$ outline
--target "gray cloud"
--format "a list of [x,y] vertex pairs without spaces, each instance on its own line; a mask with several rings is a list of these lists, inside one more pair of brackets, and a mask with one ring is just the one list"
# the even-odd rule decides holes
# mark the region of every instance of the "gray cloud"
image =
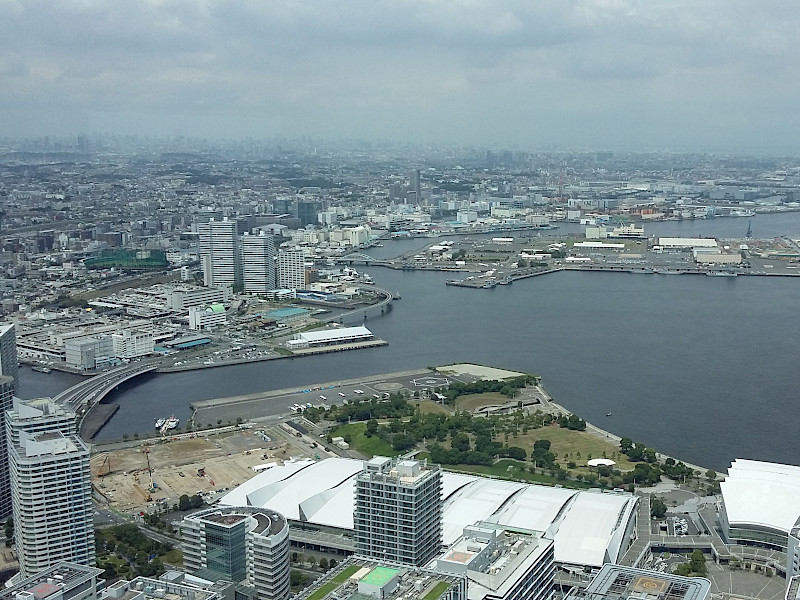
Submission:
[[644,141],[712,148],[722,141],[742,147],[768,139],[779,145],[794,144],[800,51],[793,37],[800,24],[800,5],[774,0],[713,0],[690,2],[658,0],[549,0],[496,2],[492,0],[423,0],[323,2],[319,1],[62,0],[0,1],[0,136],[75,132],[75,127],[112,128],[122,131],[164,133],[164,123],[200,131],[183,131],[195,135],[315,135],[481,143],[627,145]]

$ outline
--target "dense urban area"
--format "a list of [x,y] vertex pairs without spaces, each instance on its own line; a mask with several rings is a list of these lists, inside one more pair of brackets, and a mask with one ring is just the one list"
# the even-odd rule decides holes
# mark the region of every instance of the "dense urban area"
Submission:
[[[761,215],[800,211],[800,161],[793,158],[695,154],[417,147],[394,144],[283,139],[216,142],[178,137],[167,140],[99,135],[0,141],[0,307],[0,396],[4,412],[0,502],[6,522],[2,572],[9,585],[0,598],[228,600],[405,598],[446,599],[644,598],[678,600],[751,598],[796,600],[800,586],[800,467],[737,458],[726,474],[678,460],[631,438],[612,435],[553,400],[537,375],[475,364],[439,365],[317,384],[297,380],[292,387],[192,402],[189,422],[167,413],[153,415],[152,431],[131,430],[114,440],[96,438],[120,406],[103,400],[121,385],[145,375],[215,369],[224,379],[227,366],[345,351],[357,357],[393,342],[373,335],[367,320],[387,314],[402,296],[371,278],[376,269],[448,272],[445,285],[471,289],[470,294],[561,271],[624,272],[639,276],[800,277],[800,246],[797,239],[753,235]],[[647,232],[654,222],[738,219],[742,233],[732,238],[655,236]],[[19,364],[45,378],[56,370],[83,378],[52,398],[17,398]]]

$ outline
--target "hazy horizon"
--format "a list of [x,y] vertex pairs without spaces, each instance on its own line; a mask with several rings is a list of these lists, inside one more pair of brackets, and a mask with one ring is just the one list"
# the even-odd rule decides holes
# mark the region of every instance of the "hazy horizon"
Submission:
[[419,144],[536,147],[636,148],[771,153],[797,150],[800,49],[793,39],[800,23],[800,6],[793,3],[713,0],[702,2],[607,0],[514,2],[496,3],[488,0],[324,3],[297,0],[281,2],[149,1],[114,3],[91,0],[54,2],[0,0],[0,138],[102,133],[230,139],[311,136],[330,140],[379,139]]

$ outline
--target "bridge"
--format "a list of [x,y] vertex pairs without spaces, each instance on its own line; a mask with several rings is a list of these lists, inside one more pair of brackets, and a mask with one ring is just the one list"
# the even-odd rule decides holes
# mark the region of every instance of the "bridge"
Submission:
[[341,264],[353,265],[357,264],[383,266],[387,266],[391,262],[384,260],[375,258],[363,253],[351,253],[334,259],[336,263]]
[[393,293],[388,290],[371,286],[367,289],[384,298],[381,301],[373,305],[359,308],[331,316],[321,319],[330,322],[336,321],[342,323],[344,318],[361,313],[363,313],[365,317],[368,312],[374,312],[380,309],[382,313],[388,305],[389,306],[394,299]]
[[98,403],[110,392],[120,384],[142,374],[157,369],[161,363],[161,359],[139,362],[114,368],[85,380],[62,392],[52,399],[57,403],[66,405],[80,415],[84,416],[94,405]]

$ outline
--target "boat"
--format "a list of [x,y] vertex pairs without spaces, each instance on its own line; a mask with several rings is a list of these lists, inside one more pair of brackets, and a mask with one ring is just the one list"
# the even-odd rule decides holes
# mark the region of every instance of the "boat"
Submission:
[[707,271],[705,276],[720,277],[737,277],[738,275],[737,273],[730,271]]
[[42,366],[32,366],[31,370],[36,372],[48,374],[52,371],[50,368]]
[[160,418],[155,421],[155,428],[157,429],[161,429],[164,425],[166,421],[166,418]]
[[166,420],[164,427],[165,429],[170,430],[174,429],[178,427],[180,421],[179,418],[173,416]]
[[612,412],[608,412],[607,414],[606,412],[606,417],[608,417],[612,416],[613,413]]

